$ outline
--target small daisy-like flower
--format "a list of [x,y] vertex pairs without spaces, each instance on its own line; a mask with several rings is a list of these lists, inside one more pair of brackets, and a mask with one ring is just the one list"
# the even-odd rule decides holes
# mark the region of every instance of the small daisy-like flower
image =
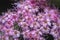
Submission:
[[41,33],[49,33],[50,29],[48,26],[44,27],[46,26],[42,27],[39,29],[43,32]]
[[34,29],[36,29],[40,27],[40,24],[38,22],[34,21],[32,24]]
[[8,29],[9,28],[13,26],[13,22],[11,21],[7,21],[5,25]]
[[6,35],[5,40],[9,40],[9,36],[7,36]]
[[57,29],[56,27],[56,29],[52,29],[50,33],[51,34],[56,38],[58,37],[59,33]]
[[20,32],[16,30],[14,30],[13,38],[20,37]]

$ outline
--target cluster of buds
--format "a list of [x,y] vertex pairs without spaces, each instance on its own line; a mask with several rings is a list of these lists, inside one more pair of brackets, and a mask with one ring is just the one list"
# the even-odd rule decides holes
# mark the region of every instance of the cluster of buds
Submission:
[[[3,16],[0,16],[1,18],[0,18],[0,40],[49,40],[49,38],[50,38],[50,40],[60,40],[60,17],[59,17],[60,15],[58,15],[59,13],[57,9],[52,9],[44,4],[46,2],[46,0],[24,0],[23,2],[22,1],[15,3],[15,5],[18,5],[15,8],[16,11],[11,11],[10,10],[4,14]],[[24,39],[21,39],[21,35],[23,35],[23,37]],[[52,38],[50,38],[50,35]],[[49,35],[48,34],[49,34]],[[47,35],[48,35],[48,36]]]

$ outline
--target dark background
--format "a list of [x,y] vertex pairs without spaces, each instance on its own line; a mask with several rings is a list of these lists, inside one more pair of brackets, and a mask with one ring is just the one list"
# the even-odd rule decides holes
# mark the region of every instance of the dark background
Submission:
[[47,1],[50,6],[54,6],[60,10],[60,0],[49,0]]
[[8,8],[9,9],[13,9],[14,4],[13,6],[12,4],[14,3],[18,1],[19,0],[0,0],[0,15],[2,15],[2,12],[6,12]]

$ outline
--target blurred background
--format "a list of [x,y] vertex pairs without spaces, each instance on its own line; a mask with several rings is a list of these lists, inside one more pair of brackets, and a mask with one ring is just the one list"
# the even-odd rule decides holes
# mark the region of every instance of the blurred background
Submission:
[[60,10],[60,0],[49,0],[47,1],[50,6],[54,6]]
[[19,0],[0,0],[0,15],[2,15],[2,12],[6,12],[8,8],[9,9],[13,9],[14,7],[13,6],[15,5],[11,5],[14,3],[18,1]]

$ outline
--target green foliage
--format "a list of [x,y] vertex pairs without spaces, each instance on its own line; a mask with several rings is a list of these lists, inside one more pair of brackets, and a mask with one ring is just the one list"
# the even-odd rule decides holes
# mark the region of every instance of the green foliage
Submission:
[[60,8],[60,0],[50,0],[47,2],[51,5],[54,5],[59,8]]
[[14,29],[19,31],[22,32],[22,28],[19,26],[17,22],[15,22],[14,25]]
[[0,36],[3,36],[4,34],[4,32],[0,31]]

